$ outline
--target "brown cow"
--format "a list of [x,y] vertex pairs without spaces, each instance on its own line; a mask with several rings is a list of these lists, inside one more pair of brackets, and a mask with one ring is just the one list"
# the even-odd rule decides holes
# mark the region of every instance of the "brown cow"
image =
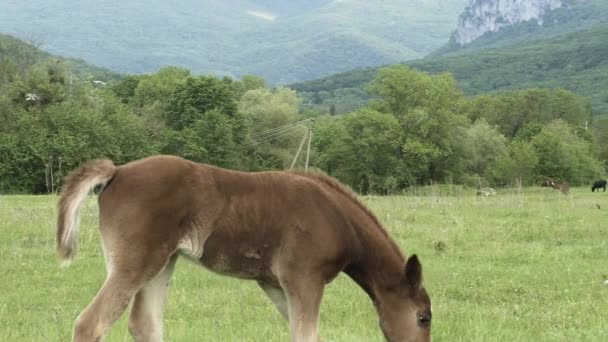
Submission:
[[557,183],[553,182],[551,186],[553,188],[558,190],[563,194],[567,194],[569,193],[569,189],[570,187],[568,182],[564,181],[565,182]]
[[292,341],[317,341],[319,312],[324,286],[343,270],[370,296],[378,314],[382,331],[388,341],[430,341],[431,301],[422,283],[422,268],[415,254],[406,259],[370,210],[365,207],[351,191],[334,179],[324,175],[293,172],[243,173],[192,162],[172,156],[157,156],[115,167],[109,159],[88,162],[67,177],[59,204],[57,235],[57,250],[64,260],[71,260],[75,253],[79,207],[91,188],[102,185],[99,197],[100,230],[108,274],[105,282],[94,299],[80,315],[75,324],[73,341],[99,341],[134,298],[129,323],[130,333],[136,341],[162,341],[162,313],[169,281],[178,255],[186,257],[217,273],[256,281],[289,324]]

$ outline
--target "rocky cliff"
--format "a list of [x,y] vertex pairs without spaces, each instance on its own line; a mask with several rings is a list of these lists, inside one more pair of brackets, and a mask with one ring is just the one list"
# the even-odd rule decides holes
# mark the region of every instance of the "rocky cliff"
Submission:
[[452,34],[452,40],[457,44],[461,46],[466,45],[487,32],[493,32],[497,31],[502,27],[512,25],[516,23],[536,19],[541,26],[542,24],[542,19],[547,11],[561,7],[565,0],[471,0],[469,5],[459,19],[458,27]]

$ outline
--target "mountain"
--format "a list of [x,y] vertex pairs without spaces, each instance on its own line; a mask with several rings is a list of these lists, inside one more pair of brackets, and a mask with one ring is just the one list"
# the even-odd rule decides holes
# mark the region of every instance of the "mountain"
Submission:
[[452,40],[458,45],[463,46],[470,43],[476,39],[489,32],[495,32],[504,27],[511,26],[518,23],[532,20],[536,21],[538,25],[542,25],[545,14],[550,11],[563,6],[562,0],[471,0],[470,4],[460,17],[458,27],[452,34]]
[[458,27],[452,32],[449,42],[430,55],[440,55],[507,46],[534,40],[547,39],[570,33],[593,28],[608,24],[608,1],[602,0],[472,0],[460,17]]
[[82,0],[45,1],[41,0],[3,0],[0,4],[0,31],[25,39],[34,38],[44,43],[44,48],[53,53],[81,58],[93,63],[122,73],[146,73],[167,65],[177,65],[187,67],[196,73],[210,73],[235,76],[254,74],[278,84],[311,79],[355,68],[393,63],[423,56],[443,45],[468,0],[393,0],[375,1],[353,0],[295,0],[291,1],[267,0],[185,0],[177,3],[159,0],[104,1]]
[[[488,32],[463,47],[454,47],[450,50],[421,59],[405,62],[414,68],[433,73],[451,72],[464,92],[469,95],[534,87],[564,88],[590,98],[595,115],[608,114],[608,0],[584,0],[565,3],[559,8],[544,13],[544,26],[539,26],[537,21],[524,21],[500,29],[496,32]],[[350,111],[365,104],[369,98],[363,88],[376,74],[378,68],[364,68],[311,81],[294,84],[290,86],[299,91],[307,104],[328,112],[333,103],[337,113]],[[562,19],[559,21],[547,21],[549,17]]]

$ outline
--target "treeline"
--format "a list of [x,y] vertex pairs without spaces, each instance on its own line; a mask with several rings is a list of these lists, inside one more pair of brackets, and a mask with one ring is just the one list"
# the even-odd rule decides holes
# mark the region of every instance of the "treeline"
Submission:
[[239,80],[191,75],[187,69],[167,67],[154,74],[128,77],[111,83],[93,82],[75,78],[69,68],[50,60],[31,65],[22,73],[16,72],[0,84],[0,193],[43,193],[55,191],[66,173],[88,159],[106,157],[118,164],[160,153],[180,155],[189,159],[229,168],[245,170],[282,169],[291,161],[292,151],[304,134],[304,128],[296,125],[288,131],[289,135],[270,135],[262,133],[267,129],[298,121],[298,100],[295,92],[286,88],[268,89],[263,80],[254,76],[246,76]]
[[374,98],[367,107],[344,116],[324,119],[317,125],[315,165],[346,182],[359,191],[381,193],[392,192],[410,186],[435,182],[463,183],[470,186],[535,184],[548,177],[568,181],[572,184],[584,184],[604,174],[592,132],[585,128],[591,117],[591,109],[586,99],[564,90],[531,89],[514,91],[498,95],[483,95],[471,98],[464,97],[451,74],[430,75],[404,66],[398,65],[381,69],[367,88]]
[[0,84],[0,193],[44,193],[56,190],[66,172],[89,159],[107,157],[119,164],[158,153],[179,155],[192,160],[234,169],[251,171],[288,168],[307,127],[298,122],[317,115],[313,137],[312,166],[331,174],[363,193],[392,193],[411,186],[433,182],[450,182],[478,186],[486,185],[533,184],[546,177],[583,184],[604,174],[592,133],[584,127],[591,116],[590,104],[584,99],[565,90],[528,89],[499,95],[487,95],[471,98],[465,97],[450,74],[429,75],[403,66],[383,68],[366,90],[374,99],[364,108],[343,116],[329,116],[302,109],[295,91],[285,88],[269,89],[262,78],[246,76],[239,80],[193,75],[186,69],[175,67],[164,68],[154,74],[131,76],[105,84],[75,77],[69,67],[48,59],[13,73]]

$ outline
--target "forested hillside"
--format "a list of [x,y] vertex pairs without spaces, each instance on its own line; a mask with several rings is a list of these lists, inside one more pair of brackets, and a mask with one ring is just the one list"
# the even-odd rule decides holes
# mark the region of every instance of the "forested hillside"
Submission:
[[289,168],[313,116],[317,117],[312,141],[311,166],[332,174],[361,193],[393,193],[421,184],[448,182],[473,186],[534,184],[547,177],[582,185],[604,174],[606,136],[584,129],[592,115],[586,99],[565,90],[528,89],[499,95],[465,97],[450,73],[431,75],[399,65],[379,70],[368,88],[374,99],[362,109],[340,116],[323,115],[302,107],[295,91],[287,88],[269,88],[264,79],[249,75],[238,80],[193,74],[186,68],[166,67],[155,73],[129,76],[105,83],[95,82],[77,73],[75,65],[41,53],[27,60],[22,57],[34,52],[32,45],[9,45],[0,62],[3,77],[0,83],[0,193],[44,193],[57,191],[66,172],[89,159],[107,157],[119,164],[159,153],[178,155],[192,160],[234,169],[251,171]]
[[80,1],[70,0],[50,2],[41,0],[25,1],[0,1],[0,32],[13,34],[22,38],[37,37],[49,51],[65,56],[75,56],[119,72],[130,73],[153,72],[165,65],[179,65],[199,74],[231,75],[237,78],[245,74],[259,75],[273,83],[288,83],[315,78],[364,66],[374,66],[421,57],[443,45],[457,21],[458,15],[464,7],[466,0],[365,1],[361,0],[337,1],[328,0],[266,1],[224,1],[214,0],[169,2],[160,0],[148,1]]
[[[534,87],[564,88],[591,99],[594,115],[608,114],[608,25],[606,25],[545,40],[532,41],[507,47],[489,49],[412,61],[405,63],[419,70],[433,73],[448,72],[452,73],[465,94],[470,95]],[[314,106],[327,113],[333,105],[338,113],[350,111],[356,106],[361,106],[369,99],[369,95],[364,91],[365,85],[371,81],[378,69],[371,68],[357,70],[291,86],[302,94],[307,105]]]
[[46,62],[52,62],[56,64],[55,68],[68,68],[75,77],[85,80],[95,80],[106,81],[120,78],[120,75],[107,69],[88,64],[84,60],[78,59],[65,58],[54,56],[42,49],[40,42],[34,40],[28,43],[8,35],[0,34],[0,84],[7,81],[12,77],[16,75],[23,75],[30,66],[37,63]]
[[33,53],[33,47],[21,43],[10,47],[0,60],[0,70],[4,70],[0,86],[0,193],[35,193],[56,192],[65,173],[88,159],[107,157],[119,164],[159,153],[177,154],[193,160],[236,169],[282,168],[290,156],[283,151],[291,148],[302,135],[304,128],[296,124],[289,130],[290,136],[280,137],[264,133],[251,136],[261,123],[270,127],[287,124],[298,119],[297,98],[295,92],[288,89],[266,89],[264,80],[246,75],[242,80],[222,79],[209,76],[193,76],[187,69],[168,67],[152,75],[129,76],[121,80],[111,80],[107,83],[89,81],[84,73],[77,77],[79,65],[59,62],[57,57],[43,58],[49,54],[41,53],[26,61],[21,59],[23,52]]

